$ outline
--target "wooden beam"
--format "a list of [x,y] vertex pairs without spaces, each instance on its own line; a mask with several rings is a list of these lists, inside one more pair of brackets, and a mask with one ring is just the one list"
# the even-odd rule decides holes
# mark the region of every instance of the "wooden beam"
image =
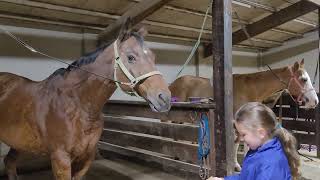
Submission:
[[129,10],[122,15],[115,23],[108,26],[103,32],[99,34],[99,40],[102,41],[106,39],[113,38],[118,33],[114,33],[116,32],[120,29],[122,24],[124,23],[127,18],[131,18],[131,23],[133,26],[137,24],[156,11],[171,0],[144,0],[130,8],[130,10]]
[[[117,15],[107,14],[109,13],[104,13],[96,11],[80,9],[78,8],[68,7],[50,4],[48,3],[39,2],[35,2],[27,0],[22,1],[18,0],[0,0],[0,2],[4,2],[25,6],[34,7],[43,9],[47,9],[57,11],[65,12],[84,15],[96,17],[106,18],[106,20],[111,20],[113,21],[121,18],[121,16]],[[198,28],[190,27],[179,25],[160,22],[145,20],[141,22],[146,25],[161,27],[175,29],[200,33],[202,29]],[[211,34],[211,31],[205,30],[204,29],[204,33]]]
[[211,169],[213,170],[212,175],[222,177],[232,173],[234,168],[233,158],[234,146],[234,141],[232,121],[233,112],[232,71],[232,20],[232,13],[231,0],[214,0],[212,6],[212,27],[213,31],[212,36],[212,53],[216,55],[213,58],[213,62],[214,92],[214,99],[216,103],[216,108],[214,112],[210,110],[210,129],[212,133],[211,140],[213,150],[210,154]]
[[320,1],[318,0],[307,0],[313,3],[318,6],[320,6]]
[[195,62],[194,66],[195,64],[196,73],[196,77],[199,77],[200,75],[200,66],[199,68],[200,64],[199,59],[200,59],[199,54],[199,50],[197,49],[195,53]]
[[[52,30],[57,30],[62,31],[61,27],[59,30],[59,26],[63,26],[62,27],[71,29],[72,28],[74,30],[68,30],[68,32],[80,33],[80,29],[90,30],[91,33],[99,33],[99,32],[104,30],[106,28],[92,24],[89,25],[81,24],[78,22],[66,22],[54,20],[49,20],[33,16],[19,15],[0,14],[0,19],[2,18],[6,20],[0,20],[1,25],[16,25],[15,21],[22,21],[26,23],[34,23],[34,26],[26,25],[22,25],[22,23],[18,23],[20,27],[24,27],[41,29]],[[191,42],[195,42],[198,40],[195,38],[187,37],[174,35],[174,36],[162,34],[154,33],[148,33],[147,37],[152,37],[164,39],[183,41]],[[55,29],[50,29],[50,28],[46,26],[53,26],[54,24]],[[207,43],[212,42],[208,40],[202,40],[202,42],[206,42]]]
[[[296,18],[317,9],[318,8],[314,4],[307,1],[300,1],[290,6],[272,14],[266,17],[261,20],[246,26],[249,36],[253,37],[266,31]],[[233,36],[233,44],[237,44],[248,39],[247,35],[242,31],[244,30],[239,30],[235,32],[234,32],[232,36]]]
[[[278,26],[296,18],[303,15],[313,11],[317,9],[317,6],[310,2],[304,0],[298,2],[268,16],[259,21],[253,23],[246,26],[246,28],[250,37],[253,37],[257,35],[267,31]],[[243,41],[247,40],[248,38],[245,33],[242,29],[240,29],[232,34],[232,44],[234,45],[238,44]],[[204,52],[205,57],[212,55],[211,50],[211,45],[207,45],[208,49],[205,49]]]

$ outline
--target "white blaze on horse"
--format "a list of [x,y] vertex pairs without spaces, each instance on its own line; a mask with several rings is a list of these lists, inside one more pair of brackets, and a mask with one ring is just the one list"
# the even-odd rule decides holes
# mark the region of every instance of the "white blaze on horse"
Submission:
[[[280,68],[261,72],[246,74],[233,74],[233,111],[235,112],[242,105],[248,102],[254,102],[252,101],[262,102],[273,94],[282,90],[287,89],[292,97],[298,102],[303,102],[307,108],[315,108],[319,101],[315,90],[312,86],[310,78],[307,72],[304,68],[304,59],[300,62],[295,62],[292,66],[288,66]],[[174,97],[179,101],[188,101],[188,97],[200,97],[213,98],[213,88],[209,79],[187,75],[179,78],[170,84],[169,88],[173,97]],[[236,169],[240,170],[240,166],[235,155]],[[239,145],[239,140],[236,140],[236,153]]]

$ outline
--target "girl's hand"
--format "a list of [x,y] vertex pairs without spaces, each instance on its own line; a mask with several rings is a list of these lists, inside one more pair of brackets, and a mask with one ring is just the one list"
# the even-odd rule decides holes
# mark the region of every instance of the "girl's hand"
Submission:
[[224,178],[212,177],[209,178],[209,179],[206,180],[224,180]]

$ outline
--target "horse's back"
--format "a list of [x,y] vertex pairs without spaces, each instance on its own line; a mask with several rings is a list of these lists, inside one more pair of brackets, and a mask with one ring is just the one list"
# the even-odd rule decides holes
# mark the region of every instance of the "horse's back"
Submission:
[[0,72],[0,97],[10,92],[15,88],[16,88],[20,85],[24,83],[31,82],[33,82],[32,81],[28,79],[15,74],[4,72]]
[[188,75],[186,75],[177,79],[172,83],[170,84],[169,88],[171,92],[172,96],[178,98],[178,101],[188,101],[189,96],[190,97],[212,97],[213,95],[213,90],[211,85],[209,79],[205,78]]

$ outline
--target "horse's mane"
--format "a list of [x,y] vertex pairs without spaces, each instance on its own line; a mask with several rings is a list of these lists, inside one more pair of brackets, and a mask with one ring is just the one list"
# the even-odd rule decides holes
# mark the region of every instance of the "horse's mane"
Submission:
[[[114,42],[114,40],[110,40],[109,42],[104,43],[92,52],[88,53],[81,57],[77,60],[73,62],[66,68],[60,68],[53,73],[49,76],[49,79],[58,75],[63,75],[67,72],[71,71],[85,65],[95,62],[95,61],[99,54],[105,50],[105,48],[106,48]],[[144,40],[142,36],[136,32],[132,32],[131,31],[130,36],[134,36],[139,43],[140,46],[144,46],[143,45]]]
[[77,60],[70,64],[66,69],[66,71],[70,71],[74,69],[76,69],[84,65],[86,65],[94,62],[100,53],[104,51],[104,49],[108,47],[112,42],[108,42],[110,43],[104,44],[99,47],[94,51],[87,54],[81,57]]

